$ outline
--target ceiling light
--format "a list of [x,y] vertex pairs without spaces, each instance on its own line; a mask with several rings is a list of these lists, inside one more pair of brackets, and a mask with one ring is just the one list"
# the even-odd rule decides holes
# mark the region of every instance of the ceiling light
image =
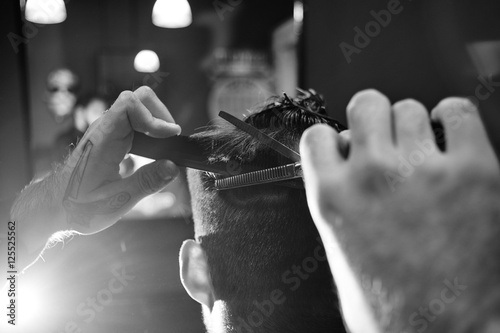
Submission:
[[66,8],[63,0],[28,0],[26,3],[25,12],[25,16],[26,20],[34,23],[43,24],[55,24],[63,22],[67,18]]
[[157,0],[153,8],[152,17],[153,24],[159,27],[168,28],[181,28],[189,26],[192,22],[192,15],[190,6],[187,0]]
[[295,1],[294,4],[294,8],[293,13],[294,21],[298,23],[301,23],[303,20],[304,13],[304,9],[302,1]]
[[150,50],[141,50],[136,56],[134,60],[134,67],[136,71],[146,73],[152,73],[158,71],[160,64],[159,57],[154,51]]

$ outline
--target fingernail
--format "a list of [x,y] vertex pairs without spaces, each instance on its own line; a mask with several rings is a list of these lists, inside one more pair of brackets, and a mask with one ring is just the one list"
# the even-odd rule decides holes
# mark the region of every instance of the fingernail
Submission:
[[158,168],[158,172],[161,178],[165,180],[171,179],[175,177],[178,173],[178,168],[173,162],[165,160],[166,161],[161,161]]
[[169,128],[172,130],[173,134],[178,135],[180,135],[182,131],[182,129],[178,124],[170,123],[167,122]]

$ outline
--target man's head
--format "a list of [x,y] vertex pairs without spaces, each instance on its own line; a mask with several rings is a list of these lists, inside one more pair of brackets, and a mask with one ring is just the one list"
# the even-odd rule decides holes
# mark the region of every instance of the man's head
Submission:
[[[181,278],[186,289],[192,297],[203,305],[205,322],[209,331],[248,332],[329,332],[341,323],[334,286],[322,244],[309,212],[304,191],[293,187],[276,184],[259,185],[243,188],[220,191],[213,189],[214,175],[189,169],[188,178],[192,201],[196,241],[186,241],[181,250]],[[272,102],[247,118],[247,122],[291,148],[297,151],[301,134],[308,127],[316,123],[329,123],[318,95],[307,92],[301,98],[292,100],[285,96]],[[199,138],[208,142],[217,141],[219,146],[213,153],[213,160],[235,160],[244,165],[252,164],[264,168],[291,163],[270,149],[236,128],[223,126],[197,134]]]
[[60,123],[72,116],[74,106],[77,98],[76,93],[79,87],[79,77],[73,72],[66,68],[59,68],[49,73],[46,83],[45,101],[49,112],[53,118],[58,123]]

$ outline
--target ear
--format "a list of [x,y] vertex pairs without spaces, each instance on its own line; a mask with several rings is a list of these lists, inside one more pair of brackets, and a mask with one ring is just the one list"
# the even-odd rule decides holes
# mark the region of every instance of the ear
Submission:
[[185,240],[181,247],[179,256],[180,270],[180,277],[183,285],[189,296],[199,303],[206,306],[211,310],[212,310],[215,299],[206,255],[200,244],[192,240]]

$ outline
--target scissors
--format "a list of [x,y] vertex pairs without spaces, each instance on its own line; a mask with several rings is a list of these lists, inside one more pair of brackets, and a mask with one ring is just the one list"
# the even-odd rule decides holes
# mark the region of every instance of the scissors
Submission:
[[[219,116],[289,160],[290,163],[274,167],[262,169],[250,164],[240,166],[238,162],[233,160],[213,162],[209,157],[218,142],[207,143],[191,136],[179,136],[162,139],[155,139],[138,132],[135,133],[132,147],[130,153],[154,159],[168,159],[180,166],[196,169],[213,173],[218,175],[214,181],[214,189],[223,190],[270,183],[303,189],[303,182],[296,180],[301,180],[303,175],[299,153],[252,126],[226,112],[220,111]],[[338,132],[347,129],[344,125],[329,117],[328,121]],[[433,122],[432,126],[435,133],[443,130],[441,125]],[[444,151],[444,140],[437,144]],[[343,153],[347,155],[348,151]]]

